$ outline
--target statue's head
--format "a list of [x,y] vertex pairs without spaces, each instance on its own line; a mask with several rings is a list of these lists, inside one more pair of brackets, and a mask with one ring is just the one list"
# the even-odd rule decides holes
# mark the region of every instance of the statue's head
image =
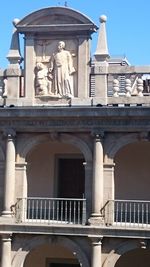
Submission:
[[37,62],[36,66],[37,70],[41,70],[45,68],[44,67],[43,63],[39,62]]
[[60,51],[64,49],[65,47],[65,42],[64,41],[60,41],[58,44],[58,51]]

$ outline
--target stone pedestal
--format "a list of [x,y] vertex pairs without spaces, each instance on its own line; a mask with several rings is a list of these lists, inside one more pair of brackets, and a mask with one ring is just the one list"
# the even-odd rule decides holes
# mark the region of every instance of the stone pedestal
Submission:
[[11,236],[8,234],[6,234],[2,236],[2,254],[1,263],[1,267],[11,267]]

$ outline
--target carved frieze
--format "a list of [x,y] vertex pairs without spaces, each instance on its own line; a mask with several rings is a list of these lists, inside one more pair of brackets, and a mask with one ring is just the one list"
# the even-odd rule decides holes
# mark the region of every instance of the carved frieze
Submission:
[[28,130],[36,127],[36,130],[43,131],[41,130],[46,129],[49,131],[50,129],[54,130],[55,129],[67,130],[68,129],[75,129],[79,131],[85,131],[85,129],[91,131],[96,128],[98,130],[99,128],[99,134],[102,130],[104,131],[111,130],[109,129],[116,131],[129,131],[130,128],[132,132],[133,131],[142,131],[143,128],[148,130],[149,132],[150,126],[150,120],[132,120],[132,123],[129,119],[123,120],[115,120],[109,119],[111,120],[103,119],[91,119],[86,118],[86,119],[62,118],[56,118],[51,120],[47,118],[43,119],[26,119],[18,120],[14,119],[10,120],[0,120],[0,126],[2,131],[7,128],[12,127],[19,130],[19,129]]

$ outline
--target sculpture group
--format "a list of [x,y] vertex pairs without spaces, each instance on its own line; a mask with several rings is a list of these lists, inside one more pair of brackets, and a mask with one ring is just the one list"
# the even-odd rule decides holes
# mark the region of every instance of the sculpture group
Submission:
[[43,96],[47,96],[45,95],[57,97],[59,98],[64,97],[70,98],[74,96],[73,79],[73,74],[75,73],[75,69],[73,66],[73,62],[71,53],[69,51],[65,50],[65,42],[61,41],[58,44],[57,51],[51,55],[49,64],[47,65],[41,62],[37,62],[35,70],[35,83],[36,95]]

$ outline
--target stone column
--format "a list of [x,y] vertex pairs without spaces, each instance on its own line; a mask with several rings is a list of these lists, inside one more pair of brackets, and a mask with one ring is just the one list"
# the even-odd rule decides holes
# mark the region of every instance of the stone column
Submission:
[[93,217],[97,218],[101,216],[101,209],[103,206],[103,143],[102,145],[103,139],[103,133],[99,134],[95,134],[94,142],[93,161],[93,176],[92,195],[92,217]]
[[102,237],[94,237],[96,238],[92,238],[92,254],[91,263],[91,267],[101,267],[102,265],[102,253],[101,249],[102,241]]
[[11,206],[14,205],[14,195],[15,177],[15,147],[14,140],[15,132],[11,130],[6,135],[6,153],[5,172],[5,181],[4,200],[4,209],[2,213],[2,216],[5,216],[10,217],[12,213],[11,210]]
[[1,263],[1,267],[11,267],[11,238],[10,234],[6,234],[2,235],[2,254]]

